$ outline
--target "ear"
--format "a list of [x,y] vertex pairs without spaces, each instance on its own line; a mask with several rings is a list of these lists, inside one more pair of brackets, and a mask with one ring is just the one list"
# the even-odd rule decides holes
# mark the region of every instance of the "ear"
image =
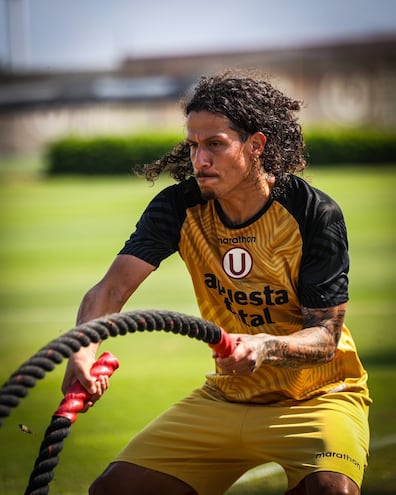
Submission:
[[259,156],[261,155],[264,149],[267,139],[265,135],[261,132],[257,132],[253,134],[250,137],[251,152]]

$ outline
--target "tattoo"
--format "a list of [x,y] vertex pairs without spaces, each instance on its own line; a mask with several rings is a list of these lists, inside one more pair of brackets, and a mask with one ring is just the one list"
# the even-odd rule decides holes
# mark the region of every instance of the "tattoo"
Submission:
[[302,307],[303,323],[303,328],[322,327],[326,329],[336,345],[337,345],[340,338],[346,311],[346,304],[341,305],[328,308],[318,309]]
[[266,334],[264,344],[261,349],[260,357],[263,363],[271,364],[276,366],[296,368],[306,368],[325,363],[334,358],[341,333],[347,305],[343,305],[320,309],[302,307],[303,321],[303,329],[295,333],[281,337],[276,337]]

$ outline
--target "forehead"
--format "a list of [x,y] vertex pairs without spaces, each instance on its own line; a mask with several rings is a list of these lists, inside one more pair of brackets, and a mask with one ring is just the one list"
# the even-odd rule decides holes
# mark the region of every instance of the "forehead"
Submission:
[[231,129],[229,120],[226,116],[206,111],[202,111],[196,112],[194,111],[189,113],[186,120],[187,138],[197,138],[204,139],[212,136],[224,134],[227,135],[236,134],[234,130]]

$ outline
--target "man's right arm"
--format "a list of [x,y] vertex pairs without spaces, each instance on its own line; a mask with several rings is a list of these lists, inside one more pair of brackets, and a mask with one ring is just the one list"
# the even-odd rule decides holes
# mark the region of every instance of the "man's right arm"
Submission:
[[[77,324],[81,324],[108,314],[120,312],[127,300],[145,279],[156,267],[134,256],[121,254],[117,256],[102,280],[88,291],[81,302],[77,318]],[[100,344],[92,344],[87,347],[83,347],[69,358],[61,390],[66,393],[77,379],[87,389],[89,393],[97,395],[91,404],[101,396],[108,386],[108,381],[107,377],[92,378],[89,372],[95,358],[96,352]]]

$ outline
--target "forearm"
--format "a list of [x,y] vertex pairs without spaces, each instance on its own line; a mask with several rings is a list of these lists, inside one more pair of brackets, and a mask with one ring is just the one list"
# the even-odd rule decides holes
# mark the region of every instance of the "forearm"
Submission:
[[269,364],[274,366],[294,368],[306,367],[311,367],[325,363],[333,359],[336,353],[337,345],[333,337],[325,327],[320,326],[304,329],[290,336],[274,336],[266,334],[256,336],[262,343],[258,345],[257,360],[263,364]]
[[217,364],[227,374],[248,374],[253,372],[263,364],[288,368],[307,368],[317,366],[330,361],[335,357],[342,329],[346,307],[346,303],[338,306],[322,309],[302,308],[303,320],[303,329],[288,335],[274,335],[263,333],[254,335],[246,334],[233,334],[237,344],[235,351],[227,358],[216,357]]
[[[97,318],[110,314],[120,312],[125,303],[134,291],[154,268],[154,267],[132,256],[126,255],[118,255],[115,259],[102,280],[88,291],[81,302],[78,312],[77,319],[77,324],[80,325]],[[68,390],[76,378],[80,381],[83,386],[91,393],[95,392],[97,385],[90,375],[90,368],[95,360],[96,352],[101,342],[93,343],[86,347],[82,346],[80,350],[71,356],[68,363],[63,384],[63,391]]]
[[146,277],[153,271],[155,267],[133,256],[127,255],[118,255],[113,262],[110,268],[102,280],[88,291],[84,297],[78,310],[77,323],[79,324],[104,316],[108,314],[120,312],[125,303]]
[[302,307],[303,321],[303,330],[286,336],[273,336],[265,335],[261,346],[259,347],[261,355],[262,363],[272,364],[276,366],[293,367],[309,367],[322,364],[332,360],[335,356],[344,320],[346,309],[346,304],[328,308],[318,309]]
[[89,290],[84,297],[80,305],[77,316],[77,324],[81,324],[108,314],[119,312],[122,308],[125,302],[125,298],[122,298],[120,294],[113,290],[104,288],[99,284]]
[[[122,308],[125,301],[117,291],[104,287],[100,284],[97,284],[88,291],[82,300],[77,315],[77,325],[83,324],[94,319],[99,318],[108,314],[119,312]],[[79,359],[88,359],[93,360],[102,341],[96,343],[94,342],[86,347],[82,347],[79,352],[75,355],[73,360],[77,361]]]
[[[83,299],[79,308],[77,319],[77,324],[79,325],[108,314],[120,311],[123,305],[122,297],[115,291],[99,283],[87,292]],[[90,393],[95,393],[97,389],[95,381],[90,376],[89,371],[96,358],[96,354],[101,342],[91,342],[88,346],[82,346],[79,351],[74,353],[69,359],[62,387],[65,394],[72,385],[76,377]]]

